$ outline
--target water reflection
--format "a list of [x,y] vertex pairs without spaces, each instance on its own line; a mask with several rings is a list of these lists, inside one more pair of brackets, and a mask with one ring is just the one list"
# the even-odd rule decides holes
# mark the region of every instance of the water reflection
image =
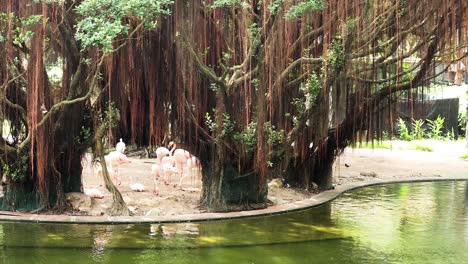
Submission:
[[203,223],[104,226],[100,225],[55,225],[12,223],[0,223],[0,241],[3,246],[0,250],[0,259],[5,263],[186,263],[379,263],[430,263],[444,262],[461,263],[468,258],[468,217],[467,208],[468,182],[447,182],[440,183],[400,184],[365,188],[344,194],[333,202],[309,210],[285,215]]
[[107,245],[112,238],[112,230],[111,226],[98,226],[92,234],[93,238],[93,245],[91,251],[91,255],[93,260],[97,262],[101,262],[105,259],[104,258],[105,249]]
[[465,188],[465,207],[468,208],[468,183]]

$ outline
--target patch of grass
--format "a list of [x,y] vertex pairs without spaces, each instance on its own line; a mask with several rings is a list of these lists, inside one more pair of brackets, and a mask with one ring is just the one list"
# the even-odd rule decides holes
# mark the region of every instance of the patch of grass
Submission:
[[367,142],[359,142],[352,144],[352,147],[355,148],[366,148],[383,149],[391,149],[393,148],[391,143],[388,141],[381,141],[373,140],[375,141]]
[[418,144],[415,144],[410,146],[409,145],[408,149],[415,150],[423,151],[428,152],[432,152],[435,150],[431,147]]
[[466,153],[462,155],[459,157],[462,159],[468,159],[468,153]]
[[104,154],[105,155],[109,154],[111,152],[116,150],[115,147],[113,147],[111,148],[105,149],[103,150]]

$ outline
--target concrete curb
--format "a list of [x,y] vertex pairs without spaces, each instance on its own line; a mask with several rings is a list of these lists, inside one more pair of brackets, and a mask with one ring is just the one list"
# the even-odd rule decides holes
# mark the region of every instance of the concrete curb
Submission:
[[245,211],[222,213],[209,213],[151,217],[145,216],[81,216],[59,215],[47,215],[20,213],[5,211],[0,211],[0,222],[21,222],[38,223],[61,224],[103,224],[107,225],[126,224],[143,224],[166,223],[201,222],[236,219],[242,218],[267,216],[303,210],[320,205],[335,199],[342,193],[355,189],[363,187],[386,184],[420,182],[451,181],[468,181],[468,174],[464,174],[459,176],[447,177],[438,176],[430,177],[414,177],[402,179],[377,179],[373,181],[365,182],[354,182],[349,184],[337,186],[335,189],[322,192],[307,199],[287,204],[270,206],[264,209]]

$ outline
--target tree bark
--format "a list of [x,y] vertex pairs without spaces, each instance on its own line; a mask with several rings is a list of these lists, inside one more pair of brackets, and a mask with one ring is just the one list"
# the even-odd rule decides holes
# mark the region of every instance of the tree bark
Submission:
[[96,132],[95,137],[95,149],[96,153],[100,159],[102,169],[102,173],[104,180],[106,188],[113,196],[113,203],[109,213],[111,215],[125,215],[127,216],[131,214],[121,194],[112,181],[108,171],[103,151],[103,145],[102,140],[104,136],[108,131],[108,127],[106,123],[102,123],[99,127]]
[[252,171],[244,173],[238,171],[234,164],[221,164],[214,161],[203,166],[203,187],[202,202],[210,211],[227,211],[240,210],[257,209],[266,207],[268,189],[265,183],[260,191],[258,187],[260,185],[259,180],[260,178],[257,172]]

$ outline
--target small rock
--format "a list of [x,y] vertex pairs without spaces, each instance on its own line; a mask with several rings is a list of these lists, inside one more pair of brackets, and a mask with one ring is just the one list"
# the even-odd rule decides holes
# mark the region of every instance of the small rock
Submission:
[[309,190],[310,190],[310,192],[314,193],[318,193],[319,191],[319,186],[314,182],[312,182],[311,186]]
[[279,188],[283,187],[283,183],[284,184],[282,179],[278,178],[271,180],[268,184],[268,188]]
[[161,209],[159,208],[153,208],[149,210],[145,215],[146,216],[159,216],[161,213]]
[[138,208],[139,207],[133,206],[128,206],[129,211],[133,214],[135,213]]
[[66,193],[66,198],[74,210],[78,210],[80,211],[85,210],[89,210],[92,204],[92,198],[87,195],[83,193],[79,192],[72,192],[70,193]]
[[378,175],[374,172],[360,172],[361,177],[362,176],[369,177],[375,177]]

